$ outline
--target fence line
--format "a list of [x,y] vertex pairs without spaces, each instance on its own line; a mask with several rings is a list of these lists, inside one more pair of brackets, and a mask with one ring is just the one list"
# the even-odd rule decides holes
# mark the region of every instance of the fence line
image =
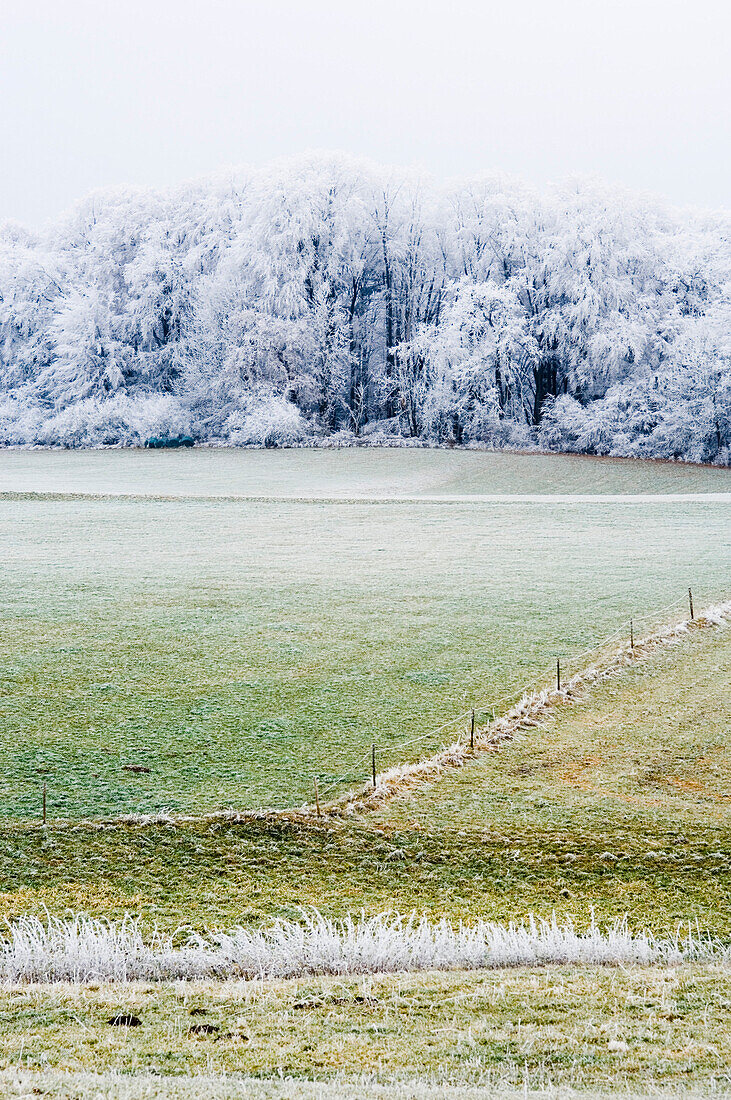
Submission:
[[[465,722],[475,712],[483,714],[487,708],[494,712],[505,703],[515,705],[522,699],[548,686],[549,675],[555,675],[556,666],[553,662],[534,677],[531,684],[501,697],[475,701],[474,706],[449,720],[442,725],[407,741],[396,744],[380,745],[383,751],[403,750],[416,744],[431,741],[445,730]],[[691,605],[688,604],[688,597],[677,598],[658,610],[635,616],[620,625],[616,630],[585,650],[564,659],[566,667],[604,650],[614,641],[626,636],[629,644],[631,623],[653,622],[658,623],[661,617],[670,612],[692,607],[692,598],[689,590]],[[362,770],[354,770],[320,789],[321,793],[334,790],[350,780],[365,779]],[[361,760],[371,759],[370,750]],[[439,752],[438,747],[432,751]]]

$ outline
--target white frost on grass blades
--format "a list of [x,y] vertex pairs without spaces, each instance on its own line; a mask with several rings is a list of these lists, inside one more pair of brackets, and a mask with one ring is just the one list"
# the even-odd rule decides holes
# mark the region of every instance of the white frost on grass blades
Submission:
[[241,928],[206,939],[193,934],[177,946],[173,937],[156,933],[146,941],[137,922],[129,917],[116,924],[80,916],[69,919],[24,917],[10,924],[0,956],[0,981],[70,982],[228,978],[289,978],[321,974],[340,975],[425,970],[467,969],[556,965],[633,965],[674,964],[693,959],[729,961],[729,950],[689,930],[661,940],[648,933],[633,934],[623,919],[603,930],[594,922],[582,933],[569,922],[530,919],[526,924],[505,926],[484,921],[469,925],[386,914],[334,922],[314,911],[297,923],[282,920],[265,929],[252,931]]
[[[164,1076],[160,1074],[131,1074],[115,1071],[99,1074],[49,1070],[42,1070],[42,1092],[50,1100],[198,1100],[203,1096],[208,1100],[606,1100],[607,1092],[588,1091],[550,1082],[548,1073],[542,1068],[531,1074],[525,1064],[504,1058],[498,1071],[482,1070],[479,1084],[465,1084],[452,1080],[445,1083],[430,1078],[374,1080],[371,1074],[347,1075],[342,1072],[325,1081],[279,1076],[275,1078],[254,1078],[232,1075]],[[689,1100],[707,1095],[717,1100],[731,1096],[725,1086],[715,1087],[715,1083],[703,1092],[682,1088],[667,1088],[653,1083],[636,1091],[619,1083],[613,1084],[611,1095],[622,1100],[647,1100],[650,1096],[663,1100]],[[39,1071],[13,1068],[0,1071],[0,1095],[11,1100],[26,1100],[34,1092],[38,1092]]]

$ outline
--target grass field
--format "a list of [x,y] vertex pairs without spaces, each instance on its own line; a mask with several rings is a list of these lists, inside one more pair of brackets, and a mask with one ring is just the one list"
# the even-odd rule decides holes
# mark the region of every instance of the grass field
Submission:
[[[332,912],[416,906],[434,914],[523,917],[530,908],[586,919],[592,906],[601,919],[629,910],[633,925],[667,931],[687,919],[727,939],[731,934],[731,830],[728,807],[731,629],[698,631],[617,679],[593,687],[584,700],[509,744],[358,821],[305,830],[261,824],[51,831],[44,843],[38,830],[6,825],[2,837],[6,913],[70,906],[112,915],[131,908],[170,926],[189,915],[198,926],[295,913],[298,904],[316,903]],[[731,972],[727,965],[697,964],[665,967],[558,967],[267,981],[16,986],[0,991],[0,1087],[7,1096],[45,1095],[78,1100],[193,1097],[312,1100],[484,1100],[488,1096],[728,1096],[731,1067]],[[137,1016],[139,1028],[111,1027],[107,1021],[121,1012]]]
[[[614,678],[597,684],[541,725],[369,814],[308,827],[264,822],[47,829],[7,822],[0,832],[0,914],[77,910],[108,917],[139,912],[146,924],[173,929],[182,922],[199,929],[265,922],[275,916],[296,917],[300,906],[317,906],[330,915],[414,909],[434,917],[522,920],[529,912],[587,923],[593,911],[601,923],[628,912],[632,927],[667,934],[686,921],[728,942],[731,937],[731,816],[729,812],[731,689],[731,628],[695,630]],[[210,1097],[437,1100],[474,1100],[494,1095],[728,1095],[731,1072],[731,973],[727,965],[698,964],[663,967],[569,967],[243,982],[147,983],[7,987],[0,994],[0,1086],[8,1096],[40,1094],[68,1098]],[[121,1011],[139,1016],[139,1028],[114,1028],[106,1021]]]
[[[364,776],[371,742],[378,744],[378,767],[433,750],[445,736],[429,733],[470,707],[486,709],[532,682],[559,654],[567,671],[573,657],[635,616],[652,616],[693,586],[698,607],[725,594],[731,565],[727,471],[558,457],[417,451],[261,452],[202,451],[185,454],[3,452],[0,510],[0,814],[7,819],[37,819],[45,781],[51,818],[162,810],[196,812],[225,807],[288,806],[311,798],[313,777],[331,794]],[[132,500],[52,497],[54,493],[111,493],[136,493]],[[563,499],[567,493],[603,493],[601,499]],[[533,493],[530,504],[510,498]],[[223,492],[241,499],[215,500]]]
[[223,496],[278,498],[351,498],[438,497],[506,495],[730,493],[731,478],[728,469],[636,460],[596,459],[567,455],[527,455],[457,450],[400,449],[246,450],[202,448],[190,451],[98,450],[3,450],[0,466],[0,492],[75,493],[218,497]]
[[727,940],[731,937],[731,818],[729,800],[731,693],[731,627],[696,631],[620,676],[591,688],[582,702],[560,709],[552,721],[487,754],[369,815],[310,827],[258,821],[122,827],[108,830],[31,827],[7,823],[0,833],[0,917],[12,918],[27,913],[79,911],[117,919],[130,911],[169,931],[184,923],[200,930],[259,924],[277,916],[297,919],[301,906],[313,906],[336,918],[352,912],[419,911],[433,917],[521,920],[530,912],[588,923],[593,911],[602,923],[627,913],[634,927],[671,935],[679,922],[699,920],[702,929]]
[[[0,1019],[0,1066],[37,1070],[26,1078],[27,1094],[46,1080],[39,1072],[58,1065],[69,1071],[114,1069],[121,1074],[191,1075],[233,1074],[269,1078],[271,1091],[250,1094],[275,1096],[277,1074],[301,1079],[303,1092],[283,1091],[283,1095],[313,1096],[305,1082],[339,1073],[351,1078],[366,1075],[359,1087],[324,1093],[334,1097],[370,1097],[369,1080],[421,1079],[449,1082],[457,1098],[459,1085],[500,1084],[501,1090],[550,1085],[594,1090],[603,1094],[691,1084],[723,1090],[731,1062],[731,1027],[728,1010],[731,972],[708,966],[667,968],[518,970],[495,973],[465,972],[263,983],[212,983],[172,986],[29,987],[12,990],[12,1021],[5,1010]],[[133,1028],[109,1027],[108,1020],[120,1012],[135,1014],[142,1024]],[[386,1091],[386,1095],[419,1099],[420,1090]],[[236,1095],[236,1080],[230,1080],[220,1095]],[[169,1095],[161,1089],[139,1095]],[[89,1096],[105,1096],[97,1087]]]

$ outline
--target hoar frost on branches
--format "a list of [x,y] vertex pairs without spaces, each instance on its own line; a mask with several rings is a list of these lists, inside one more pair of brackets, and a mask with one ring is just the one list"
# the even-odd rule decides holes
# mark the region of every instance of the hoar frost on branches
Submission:
[[399,347],[399,376],[411,434],[425,434],[430,438],[458,443],[477,441],[506,443],[514,426],[525,422],[532,406],[531,375],[538,358],[538,348],[518,298],[508,285],[491,282],[473,283],[463,277],[449,295],[438,323],[421,327],[414,340]]
[[341,157],[314,155],[256,171],[239,171],[162,192],[122,189],[93,195],[55,225],[35,235],[11,224],[0,229],[0,444],[77,446],[140,445],[148,435],[190,433],[203,442],[249,446],[294,446],[335,438],[340,442],[371,441],[379,435],[451,445],[543,447],[599,454],[659,457],[728,464],[731,447],[731,225],[728,214],[679,211],[593,180],[568,182],[544,192],[498,176],[449,185]]

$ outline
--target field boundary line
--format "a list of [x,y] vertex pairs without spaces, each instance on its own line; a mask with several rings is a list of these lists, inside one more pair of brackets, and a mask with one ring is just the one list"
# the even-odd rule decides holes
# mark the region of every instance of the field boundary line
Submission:
[[[492,722],[475,729],[474,749],[463,734],[458,740],[422,761],[393,766],[377,776],[376,787],[368,785],[355,792],[349,792],[321,808],[321,815],[332,818],[372,811],[424,782],[435,779],[446,769],[462,767],[480,753],[487,751],[497,751],[501,744],[513,740],[516,733],[537,727],[561,706],[579,701],[585,688],[621,674],[634,664],[649,659],[659,649],[675,643],[693,630],[722,626],[731,619],[731,599],[705,609],[692,620],[686,618],[635,640],[633,647],[627,641],[603,660],[575,673],[560,687],[546,687],[526,694],[505,713]],[[315,807],[308,807],[310,816],[314,816]]]
[[103,491],[23,490],[0,490],[0,502],[9,503],[145,503],[258,504],[379,506],[400,505],[565,505],[606,504],[635,505],[674,503],[731,503],[731,492],[724,490],[671,493],[551,493],[406,495],[326,495],[316,496],[218,493],[214,494],[148,493]]
[[[261,822],[318,826],[370,812],[421,784],[436,778],[446,769],[462,767],[483,752],[498,750],[501,744],[511,741],[518,732],[537,727],[561,706],[579,701],[586,687],[621,674],[634,664],[651,658],[657,650],[673,644],[692,631],[722,626],[731,620],[731,599],[705,608],[693,619],[685,618],[634,640],[634,646],[626,642],[602,659],[573,674],[560,688],[548,686],[524,692],[520,699],[493,721],[475,727],[473,748],[465,731],[455,741],[422,760],[396,765],[376,774],[375,787],[369,781],[331,801],[283,809],[220,810],[199,814],[129,814],[106,818],[56,819],[45,824],[35,821],[12,822],[13,829],[47,830],[110,829],[128,826],[176,825]],[[440,728],[455,724],[462,716],[458,716]]]

